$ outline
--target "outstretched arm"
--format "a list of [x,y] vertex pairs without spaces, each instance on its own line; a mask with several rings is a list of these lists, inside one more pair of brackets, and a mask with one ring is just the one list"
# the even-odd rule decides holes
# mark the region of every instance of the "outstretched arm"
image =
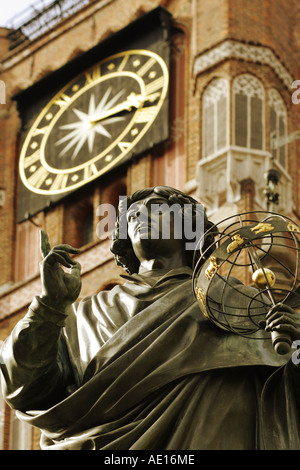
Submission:
[[[67,245],[60,245],[50,249],[47,234],[41,231],[41,250],[43,258],[41,265],[41,272],[42,290],[41,295],[33,300],[26,315],[16,326],[4,343],[1,353],[1,367],[4,378],[4,396],[8,403],[14,408],[24,411],[31,409],[44,408],[52,405],[64,397],[66,393],[66,388],[72,381],[72,376],[68,361],[68,355],[61,331],[71,305],[76,299],[79,294],[81,285],[80,274],[80,265],[69,256],[79,251]],[[69,273],[64,271],[61,266],[62,265],[69,269]]]

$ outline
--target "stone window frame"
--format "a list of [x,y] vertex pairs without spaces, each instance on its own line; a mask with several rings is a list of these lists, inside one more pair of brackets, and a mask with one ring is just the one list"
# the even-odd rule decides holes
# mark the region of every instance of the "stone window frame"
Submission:
[[[232,98],[231,102],[232,110],[232,137],[234,146],[246,149],[264,151],[266,146],[266,138],[265,105],[265,88],[261,81],[255,76],[249,73],[243,73],[235,77],[232,84]],[[236,112],[237,96],[246,96],[246,114],[247,118],[246,125],[246,145],[242,145],[237,142],[238,138],[236,122]],[[257,121],[258,115],[254,116],[253,112],[255,112],[253,99],[261,100],[261,105],[260,116],[262,132],[261,133],[261,145],[256,147],[251,144],[254,136],[252,126]]]
[[[287,171],[288,153],[288,146],[286,142],[279,146],[275,148],[272,147],[272,142],[274,138],[282,138],[285,140],[288,134],[288,117],[287,108],[284,100],[279,92],[276,88],[272,88],[268,90],[268,106],[269,118],[270,140],[270,150],[272,154],[272,158],[283,168]],[[272,108],[274,111],[276,116],[276,120],[275,131],[272,130],[271,123],[271,112]],[[284,120],[283,121],[284,131],[280,133],[280,119]]]
[[[229,137],[230,127],[229,123],[230,109],[230,88],[228,79],[219,77],[217,78],[213,78],[208,85],[205,90],[202,97],[202,154],[203,158],[207,158],[228,147],[229,143]],[[223,130],[223,137],[219,131],[218,124],[220,114],[218,106],[220,103],[222,98],[226,98],[225,113],[226,118],[225,121],[225,126]],[[208,145],[209,133],[207,126],[208,115],[205,110],[212,106],[212,115],[210,118],[213,122],[213,142],[210,150]],[[218,142],[222,142],[223,139],[223,144],[219,145]]]

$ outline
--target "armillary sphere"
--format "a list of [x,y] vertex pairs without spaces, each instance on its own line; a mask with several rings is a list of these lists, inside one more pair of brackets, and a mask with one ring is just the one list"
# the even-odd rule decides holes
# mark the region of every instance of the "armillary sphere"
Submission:
[[[285,216],[269,212],[257,211],[241,213],[227,218],[216,224],[205,233],[199,242],[199,247],[196,251],[197,261],[194,268],[193,282],[194,292],[202,312],[206,317],[218,326],[233,333],[255,339],[264,339],[271,337],[265,330],[265,317],[269,310],[278,303],[284,303],[286,307],[296,309],[300,307],[299,248],[300,227],[292,220]],[[288,336],[272,332],[271,336],[274,349],[280,354],[285,354],[290,350],[291,340]],[[206,242],[210,231],[218,232],[213,243],[208,246]]]

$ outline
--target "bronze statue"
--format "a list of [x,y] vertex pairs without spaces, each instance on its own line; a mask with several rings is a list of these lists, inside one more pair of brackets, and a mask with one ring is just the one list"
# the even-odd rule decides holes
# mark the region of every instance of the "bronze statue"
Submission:
[[[139,191],[127,199],[127,209],[120,207],[119,218],[112,250],[118,263],[126,269],[124,284],[76,302],[80,289],[80,266],[71,256],[79,251],[65,244],[51,248],[44,233],[42,239],[43,260],[41,264],[42,294],[34,299],[25,318],[20,321],[4,344],[2,354],[5,398],[22,419],[42,430],[41,449],[131,450],[152,449],[186,450],[209,449],[300,449],[299,400],[300,370],[290,359],[276,354],[270,341],[257,341],[235,335],[219,328],[202,315],[192,289],[192,250],[185,250],[185,240],[176,236],[176,227],[171,229],[169,240],[141,235],[149,232],[146,218],[142,220],[139,214],[156,203],[179,204],[183,212],[186,207],[193,207],[188,216],[195,217],[198,202],[178,191],[164,186]],[[267,316],[266,329],[280,329],[289,333],[293,339],[300,339],[300,324],[297,314],[280,309]],[[120,224],[126,214],[129,238],[120,238]],[[232,291],[232,304],[238,303],[238,288]],[[204,213],[204,228],[213,227]],[[64,272],[60,265],[70,268],[70,273]],[[205,242],[210,246],[212,233]],[[216,303],[219,291],[216,284]],[[157,214],[161,221],[164,214]]]

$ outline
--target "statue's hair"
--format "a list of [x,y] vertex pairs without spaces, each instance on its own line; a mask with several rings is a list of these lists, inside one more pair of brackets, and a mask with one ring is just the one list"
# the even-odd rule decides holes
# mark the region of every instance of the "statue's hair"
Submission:
[[[135,192],[130,196],[120,201],[119,206],[119,212],[113,237],[113,242],[111,246],[111,250],[115,257],[117,265],[122,266],[129,274],[138,273],[140,263],[134,252],[129,235],[125,238],[119,238],[120,218],[126,217],[126,213],[131,204],[142,200],[154,193],[165,199],[169,205],[175,204],[179,204],[182,208],[184,218],[187,206],[190,215],[190,207],[192,210],[192,221],[196,222],[197,209],[199,205],[203,208],[204,216],[204,233],[209,229],[209,234],[205,237],[201,249],[205,254],[206,259],[213,250],[213,246],[215,235],[213,228],[214,224],[208,220],[205,210],[202,205],[193,198],[176,189],[165,186],[158,186],[143,189]],[[189,267],[193,267],[194,255],[194,250],[186,249],[186,256]],[[183,241],[189,243],[195,242],[195,240],[185,239],[183,233]],[[198,234],[199,239],[202,234]]]

